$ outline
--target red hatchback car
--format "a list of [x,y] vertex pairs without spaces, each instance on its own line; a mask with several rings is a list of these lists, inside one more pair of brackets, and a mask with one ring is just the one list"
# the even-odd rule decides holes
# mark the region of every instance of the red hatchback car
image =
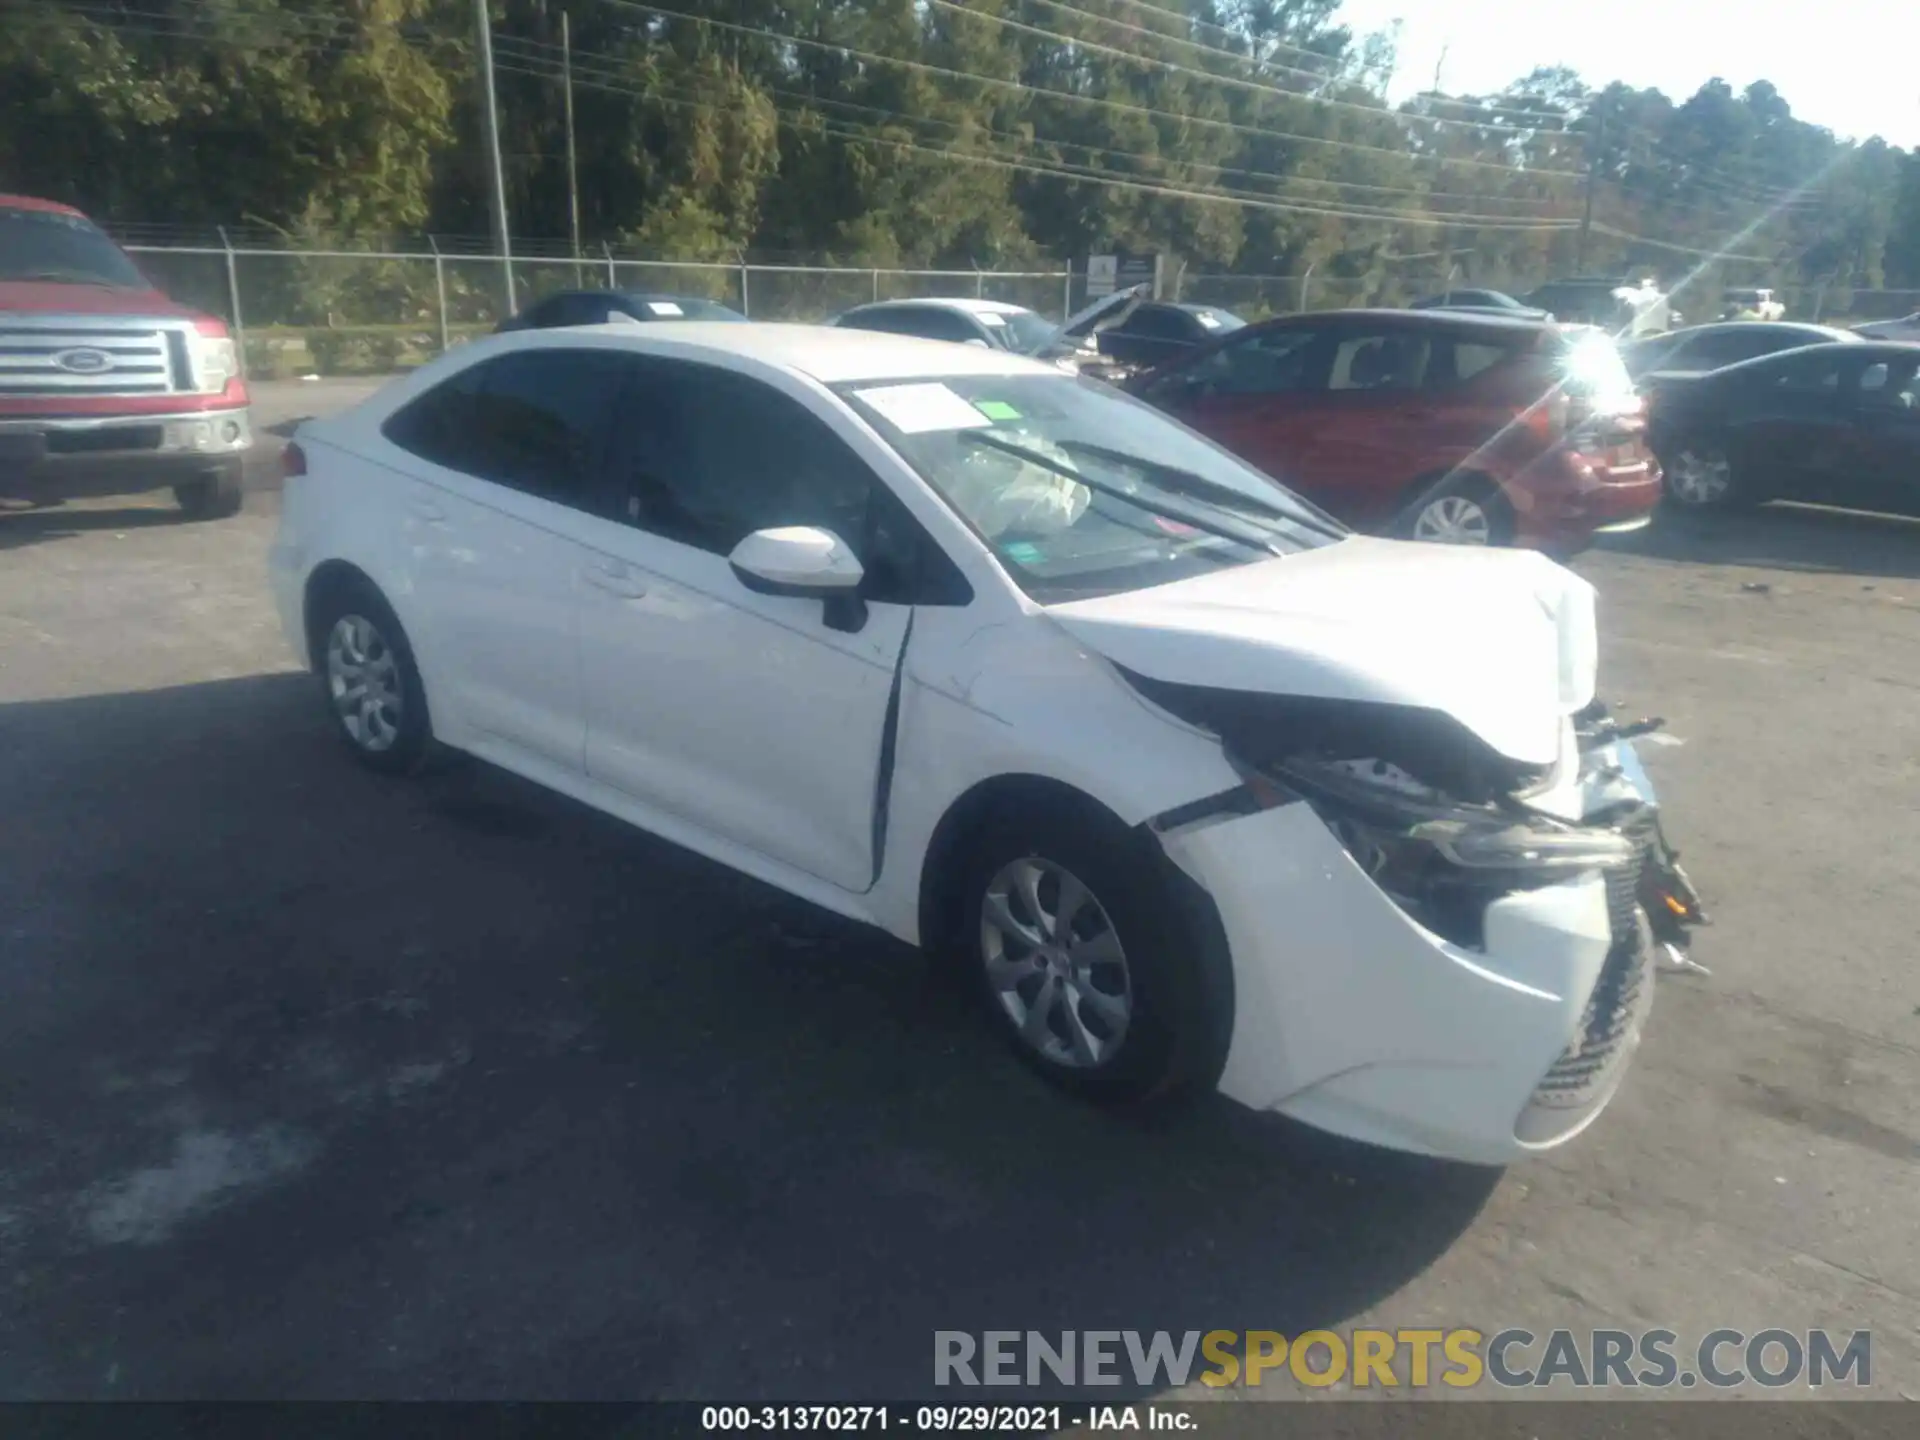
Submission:
[[1129,382],[1130,390],[1360,528],[1449,543],[1523,545],[1566,556],[1587,547],[1595,533],[1639,528],[1649,523],[1661,493],[1661,473],[1646,443],[1644,407],[1610,337],[1595,329],[1456,312],[1351,310],[1290,316],[1246,327]]

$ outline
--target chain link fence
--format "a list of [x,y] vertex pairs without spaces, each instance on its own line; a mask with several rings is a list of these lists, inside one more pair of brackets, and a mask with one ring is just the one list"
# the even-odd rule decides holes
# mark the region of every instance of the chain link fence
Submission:
[[[858,304],[888,299],[970,297],[1007,302],[1059,319],[1088,303],[1085,267],[1020,271],[865,268],[783,264],[663,261],[603,249],[596,255],[516,254],[511,260],[428,241],[426,249],[377,251],[135,243],[127,244],[158,286],[177,300],[223,318],[236,330],[251,378],[386,374],[422,362],[475,335],[487,333],[504,317],[508,273],[519,308],[557,290],[601,287],[703,297],[726,303],[755,320],[820,322]],[[1391,267],[1359,278],[1307,271],[1298,275],[1196,274],[1179,268],[1164,279],[1166,298],[1221,307],[1249,320],[1300,311],[1372,306],[1396,307],[1449,288],[1488,288],[1524,296],[1546,276],[1470,276],[1444,260]],[[1870,290],[1828,285],[1777,289],[1789,318],[1844,326],[1920,312],[1920,291]],[[1703,277],[1675,299],[1688,324],[1720,318],[1722,295]]]
[[509,273],[518,309],[559,290],[601,287],[711,298],[757,320],[820,322],[860,303],[899,298],[961,296],[1009,302],[1063,319],[1068,301],[1069,271],[978,271],[680,262],[636,258],[604,248],[599,255],[501,257],[430,248],[423,251],[353,251],[127,243],[158,287],[175,299],[227,320],[242,343],[249,375],[257,379],[318,375],[383,374],[421,362],[468,338],[491,331],[504,316]]

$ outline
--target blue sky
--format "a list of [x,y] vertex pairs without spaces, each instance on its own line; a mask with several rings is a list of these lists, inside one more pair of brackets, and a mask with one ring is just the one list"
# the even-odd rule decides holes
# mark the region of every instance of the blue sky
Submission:
[[1773,82],[1800,118],[1859,139],[1876,133],[1904,148],[1920,147],[1920,9],[1910,0],[1779,0],[1772,8],[1709,0],[1603,0],[1582,13],[1564,0],[1346,0],[1340,20],[1362,34],[1384,28],[1396,18],[1403,19],[1394,100],[1432,87],[1436,65],[1441,65],[1441,87],[1456,94],[1495,91],[1538,65],[1569,64],[1591,84],[1619,80],[1682,100],[1717,75],[1739,89],[1762,77]]

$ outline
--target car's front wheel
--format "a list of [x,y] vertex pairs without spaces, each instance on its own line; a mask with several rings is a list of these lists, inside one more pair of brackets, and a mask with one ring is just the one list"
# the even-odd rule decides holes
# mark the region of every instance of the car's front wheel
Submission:
[[1134,1101],[1181,1092],[1216,1079],[1231,1021],[1231,985],[1218,983],[1225,956],[1208,945],[1134,836],[1117,825],[1066,814],[1005,820],[979,839],[966,866],[965,951],[997,1022],[1020,1057],[1054,1083],[1103,1101]]
[[424,691],[407,636],[385,600],[369,583],[355,582],[340,585],[326,595],[313,618],[316,666],[332,722],[355,757],[376,770],[402,773],[416,768],[431,746],[431,730]]

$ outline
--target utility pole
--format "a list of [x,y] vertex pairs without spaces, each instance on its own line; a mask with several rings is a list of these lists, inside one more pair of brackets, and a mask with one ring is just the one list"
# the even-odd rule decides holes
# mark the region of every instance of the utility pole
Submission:
[[1604,91],[1595,106],[1596,125],[1590,144],[1591,148],[1589,169],[1585,189],[1583,217],[1577,239],[1576,274],[1585,275],[1596,185],[1604,150],[1607,113]]
[[492,236],[502,263],[508,315],[518,313],[510,249],[510,236],[499,134],[499,122],[491,39],[491,27],[488,0],[475,0],[475,9],[489,164]]
[[564,9],[560,16],[563,59],[565,135],[571,251],[576,262],[576,284],[579,284],[580,224],[575,134],[574,103],[571,59],[570,18]]

